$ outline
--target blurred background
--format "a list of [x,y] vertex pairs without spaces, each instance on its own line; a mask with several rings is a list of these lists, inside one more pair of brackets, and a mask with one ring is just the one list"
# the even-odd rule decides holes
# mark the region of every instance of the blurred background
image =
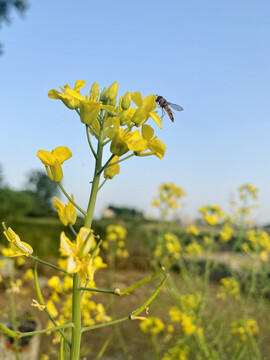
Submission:
[[197,209],[206,204],[215,203],[229,211],[230,202],[235,196],[236,188],[245,183],[251,183],[260,189],[259,196],[260,207],[256,214],[256,222],[266,225],[270,220],[268,148],[269,126],[269,108],[270,6],[268,2],[240,1],[158,1],[114,2],[104,1],[40,1],[0,1],[1,21],[0,38],[2,54],[0,58],[1,138],[0,146],[1,186],[17,191],[29,189],[29,180],[35,171],[43,171],[43,167],[36,155],[37,149],[51,150],[60,145],[68,146],[73,154],[71,160],[64,164],[64,186],[69,193],[73,193],[80,206],[86,208],[93,168],[84,131],[75,112],[69,110],[58,101],[53,101],[47,97],[49,89],[58,89],[67,83],[72,87],[77,79],[83,79],[88,83],[82,90],[83,95],[88,92],[93,82],[98,82],[101,89],[116,80],[119,85],[119,96],[128,91],[141,91],[144,97],[149,94],[160,94],[169,101],[180,105],[185,109],[181,113],[175,112],[175,123],[164,116],[161,130],[155,127],[158,137],[165,143],[167,150],[164,159],[150,158],[139,159],[135,157],[121,165],[121,174],[106,184],[98,198],[96,218],[110,205],[133,208],[147,215],[150,209],[150,204],[160,182],[175,182],[186,191],[185,206],[177,216],[181,218],[197,218]]
[[[34,254],[56,265],[59,259],[59,234],[64,230],[71,240],[84,222],[79,216],[73,230],[60,223],[56,210],[52,206],[54,195],[67,204],[56,184],[51,182],[36,154],[38,150],[51,150],[59,146],[68,146],[74,156],[63,164],[64,177],[63,184],[68,194],[72,193],[81,208],[86,209],[94,167],[85,132],[76,112],[68,109],[60,102],[48,98],[49,89],[59,90],[66,84],[73,88],[76,80],[85,80],[87,84],[81,92],[85,97],[94,82],[107,89],[115,80],[119,85],[119,96],[139,90],[144,96],[155,94],[183,107],[184,111],[174,113],[174,122],[165,114],[162,120],[162,131],[150,118],[148,122],[166,146],[166,154],[162,160],[155,157],[133,157],[120,165],[120,174],[109,180],[99,192],[93,228],[103,241],[100,253],[108,268],[102,268],[94,275],[97,286],[105,289],[126,288],[157,271],[162,264],[170,274],[169,280],[144,316],[149,320],[145,322],[127,321],[117,327],[102,329],[84,334],[81,354],[83,359],[146,360],[264,360],[269,358],[270,238],[269,138],[270,54],[270,3],[266,1],[239,0],[143,1],[70,1],[0,0],[0,112],[1,130],[0,153],[0,218],[34,248]],[[7,240],[0,232],[0,296],[1,321],[10,322],[13,300],[17,307],[12,317],[20,324],[33,318],[36,326],[49,327],[47,316],[31,306],[31,299],[37,298],[33,287],[32,260],[19,257],[11,262]],[[160,275],[127,297],[112,298],[87,292],[82,303],[84,325],[90,326],[128,315],[142,304],[160,286]],[[47,306],[58,322],[68,321],[71,298],[70,278],[39,264],[39,281]],[[34,353],[42,360],[58,359],[59,337],[42,335],[41,348]],[[0,358],[7,351],[12,349],[13,341],[0,335]],[[61,257],[60,266],[66,266]],[[21,352],[25,344],[19,344]]]

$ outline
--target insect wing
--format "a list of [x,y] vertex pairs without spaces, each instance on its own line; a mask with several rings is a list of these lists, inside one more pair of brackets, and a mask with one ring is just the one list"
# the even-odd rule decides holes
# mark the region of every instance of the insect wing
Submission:
[[183,111],[184,110],[183,107],[182,107],[179,105],[167,102],[169,103],[167,104],[175,110],[178,111]]

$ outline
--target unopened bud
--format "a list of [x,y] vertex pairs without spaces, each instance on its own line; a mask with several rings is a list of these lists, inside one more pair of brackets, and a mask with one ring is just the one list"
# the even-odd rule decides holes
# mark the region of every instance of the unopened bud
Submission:
[[99,101],[104,102],[106,99],[107,88],[105,87],[102,91],[100,95]]
[[111,87],[109,87],[106,95],[106,99],[113,101],[117,96],[118,92],[118,86],[117,82],[114,82],[114,83],[109,86]]
[[126,93],[123,98],[122,101],[121,106],[123,110],[128,110],[130,106],[131,102],[131,94],[130,92],[126,92]]
[[92,95],[93,99],[97,98],[99,95],[99,84],[97,83],[93,83],[93,84],[90,91],[90,95]]

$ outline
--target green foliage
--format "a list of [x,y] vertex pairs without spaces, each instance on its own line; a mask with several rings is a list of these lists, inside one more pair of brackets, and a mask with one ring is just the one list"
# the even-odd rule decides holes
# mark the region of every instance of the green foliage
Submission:
[[116,217],[119,217],[125,219],[135,219],[133,218],[142,219],[143,217],[143,212],[137,210],[133,208],[119,207],[111,205],[107,208],[113,211],[115,213]]
[[49,212],[53,213],[41,203],[36,194],[30,191],[25,190],[19,191],[12,190],[8,188],[3,188],[5,189],[0,189],[0,219],[5,220],[9,219],[11,217],[35,217],[48,216]]
[[[23,14],[26,9],[27,9],[28,5],[27,1],[23,0],[0,0],[0,27],[2,22],[10,23],[10,12],[14,9],[15,9],[21,14]],[[1,43],[0,46],[0,54],[2,54],[2,49],[1,51],[2,45]]]
[[50,210],[52,209],[51,202],[52,197],[58,194],[59,190],[59,189],[56,183],[51,181],[46,173],[42,171],[33,171],[29,173],[28,178],[28,187],[37,197],[42,206],[47,209]]

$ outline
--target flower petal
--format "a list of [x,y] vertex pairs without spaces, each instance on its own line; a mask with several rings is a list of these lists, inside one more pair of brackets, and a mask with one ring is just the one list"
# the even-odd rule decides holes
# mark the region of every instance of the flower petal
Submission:
[[63,146],[59,146],[52,151],[52,155],[58,160],[59,160],[60,164],[63,164],[63,162],[70,158],[71,158],[72,154],[68,147]]

